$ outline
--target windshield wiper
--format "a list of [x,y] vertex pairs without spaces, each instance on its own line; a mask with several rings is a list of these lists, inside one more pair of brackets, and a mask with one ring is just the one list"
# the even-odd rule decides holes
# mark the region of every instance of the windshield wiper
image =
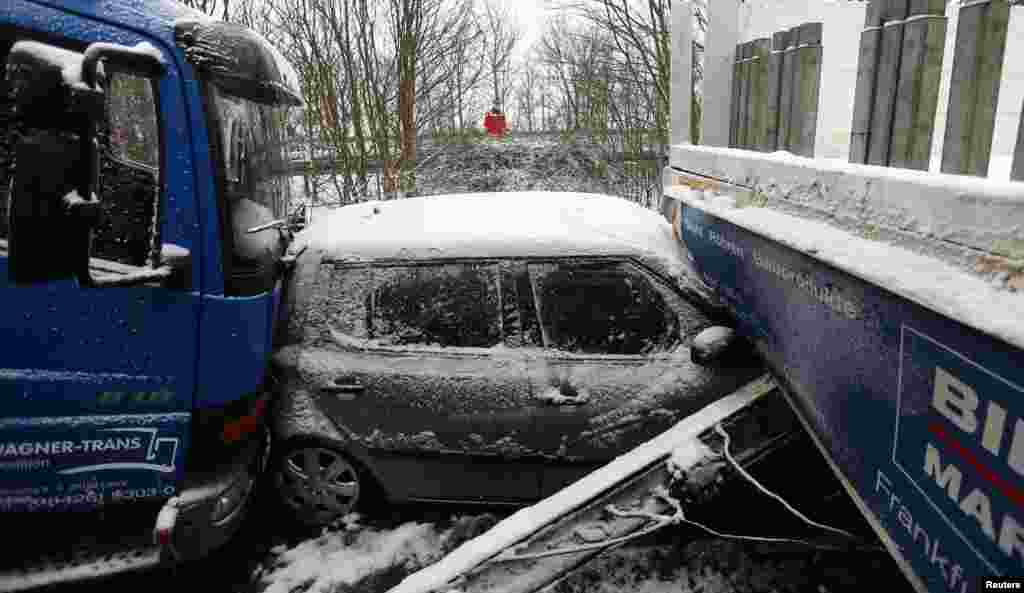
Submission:
[[259,232],[270,229],[281,229],[287,227],[289,223],[289,218],[282,218],[249,228],[244,231],[248,234]]
[[306,205],[300,204],[285,218],[278,219],[246,229],[245,233],[250,234],[269,229],[285,230],[291,232],[300,230],[305,224],[298,222],[299,214],[304,211]]

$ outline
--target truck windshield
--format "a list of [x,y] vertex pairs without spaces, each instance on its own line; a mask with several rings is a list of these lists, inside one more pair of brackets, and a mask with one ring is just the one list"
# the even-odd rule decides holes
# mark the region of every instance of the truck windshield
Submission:
[[285,153],[292,131],[290,117],[297,108],[290,105],[262,103],[232,95],[214,83],[208,86],[217,129],[221,186],[223,198],[226,246],[230,251],[227,274],[227,288],[231,294],[254,294],[268,289],[273,282],[272,271],[285,246],[281,233],[273,229],[256,232],[247,232],[252,228],[287,216],[291,201],[287,160]]
[[244,200],[255,203],[243,207],[265,210],[269,216],[276,218],[284,216],[288,207],[289,193],[285,151],[289,138],[289,111],[296,108],[290,106],[261,104],[225,93],[212,84],[215,106],[219,116],[222,142],[222,163],[227,195],[230,201]]

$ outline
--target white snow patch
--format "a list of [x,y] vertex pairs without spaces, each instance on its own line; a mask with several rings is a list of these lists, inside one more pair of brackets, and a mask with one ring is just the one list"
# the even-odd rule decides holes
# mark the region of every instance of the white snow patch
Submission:
[[260,580],[267,586],[263,593],[289,593],[296,590],[312,593],[333,591],[338,585],[354,583],[379,571],[395,566],[406,567],[412,570],[435,561],[440,555],[445,535],[430,524],[409,522],[387,531],[367,527],[356,533],[345,531],[328,533],[318,538],[305,541],[291,549],[283,550],[279,547],[271,551],[277,555],[271,561],[271,567],[260,575]]
[[[162,52],[150,43],[144,42],[131,46],[100,42],[89,45],[84,54],[64,49],[43,43],[31,41],[20,41],[12,48],[12,52],[26,53],[33,56],[38,60],[57,65],[61,68],[61,73],[64,83],[70,87],[85,89],[89,88],[82,79],[82,66],[84,58],[91,53],[113,50],[124,53],[148,56],[153,58],[162,64],[165,63]],[[102,61],[96,65],[96,73],[102,76],[104,72]]]
[[682,443],[673,449],[670,457],[667,463],[669,471],[674,477],[678,478],[694,467],[699,461],[715,456],[712,450],[695,437],[688,441]]
[[325,216],[298,235],[293,245],[294,251],[308,246],[336,260],[360,260],[382,258],[429,258],[592,255],[648,255],[675,269],[682,267],[683,253],[672,237],[670,226],[659,214],[623,199],[595,194],[560,192],[510,192],[485,194],[465,194],[423,197],[383,202],[369,202],[341,207]]
[[162,52],[149,42],[142,42],[138,43],[133,46],[127,46],[110,43],[98,42],[89,45],[86,51],[86,56],[91,52],[113,50],[124,55],[125,53],[151,57],[162,64],[166,63]]
[[[913,182],[920,185],[922,189],[940,189],[955,197],[976,195],[980,194],[990,198],[1019,202],[1021,198],[1021,182],[1002,181],[964,175],[937,174],[932,172],[852,163],[837,158],[810,158],[797,155],[782,150],[769,153],[714,146],[681,144],[671,146],[671,164],[682,170],[700,172],[719,178],[714,172],[729,173],[742,170],[748,175],[722,175],[721,179],[742,183],[744,179],[769,178],[766,172],[784,171],[777,165],[783,165],[798,171],[806,170],[818,175],[836,174],[867,178],[879,184],[895,182]],[[777,177],[786,177],[780,173]]]
[[[30,55],[41,62],[58,65],[61,69],[62,77],[66,85],[73,87],[87,88],[81,78],[81,69],[83,54],[43,43],[31,41],[19,41],[11,48],[11,54],[22,53]],[[97,65],[98,72],[102,72],[102,65]]]
[[[1017,259],[1024,226],[1024,183],[968,176],[940,174],[849,163],[827,159],[811,159],[778,152],[769,154],[716,147],[677,145],[672,147],[672,164],[678,169],[733,184],[728,193],[749,193],[754,197],[766,198],[770,207],[857,233],[875,230],[888,243],[904,247],[962,268],[974,267],[977,256],[987,253]],[[727,198],[713,197],[708,200],[727,208],[732,204]],[[672,169],[667,169],[666,184],[675,184]],[[1001,158],[993,164],[1004,168],[1009,167],[1006,159]],[[669,186],[669,194],[677,189]]]

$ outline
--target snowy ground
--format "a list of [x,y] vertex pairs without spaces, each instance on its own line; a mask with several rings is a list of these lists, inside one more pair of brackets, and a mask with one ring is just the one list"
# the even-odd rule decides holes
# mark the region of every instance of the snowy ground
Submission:
[[[810,592],[819,593],[859,592],[872,588],[896,592],[908,588],[885,553],[820,552],[801,547],[757,544],[715,539],[692,539],[693,533],[667,531],[602,555],[554,586],[550,593],[655,593]],[[321,536],[291,546],[274,547],[248,585],[235,590],[253,593],[384,593],[410,573],[437,560],[467,538],[473,537],[493,523],[493,515],[465,515],[433,522],[405,521],[391,527],[353,522]]]
[[334,529],[291,546],[283,544],[271,549],[263,564],[254,571],[250,589],[266,593],[338,593],[352,591],[368,592],[385,591],[410,573],[435,562],[468,538],[483,532],[496,521],[491,514],[454,516],[439,520],[364,522],[355,514]]

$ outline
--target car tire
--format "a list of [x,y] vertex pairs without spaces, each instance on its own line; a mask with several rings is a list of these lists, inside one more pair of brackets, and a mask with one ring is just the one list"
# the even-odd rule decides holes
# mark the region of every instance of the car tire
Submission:
[[348,514],[365,507],[365,501],[375,498],[375,487],[367,473],[354,459],[335,444],[312,438],[296,438],[280,444],[272,456],[270,467],[270,480],[279,502],[299,526],[311,528],[323,527]]

